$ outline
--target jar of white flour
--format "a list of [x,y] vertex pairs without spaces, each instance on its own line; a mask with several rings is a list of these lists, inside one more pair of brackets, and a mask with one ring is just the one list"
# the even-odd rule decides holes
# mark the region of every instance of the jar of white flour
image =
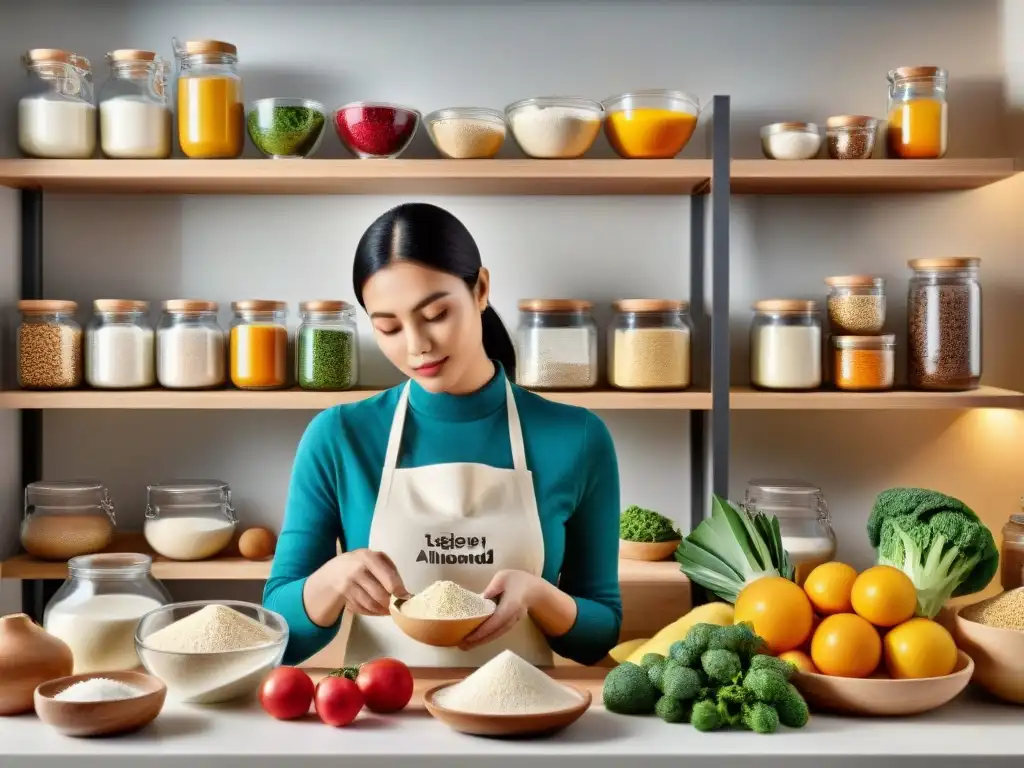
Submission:
[[569,390],[587,389],[596,386],[598,379],[598,354],[597,327],[593,317],[591,302],[572,299],[528,299],[519,302],[520,321],[517,333],[517,384],[531,389],[550,390],[556,389]]
[[85,348],[85,370],[86,380],[90,387],[108,389],[136,389],[154,386],[155,380],[154,345],[154,331],[148,320],[149,304],[143,301],[107,299],[94,301],[94,316],[87,329]]
[[100,143],[103,154],[110,158],[135,159],[164,159],[171,155],[171,114],[166,95],[168,64],[152,51],[121,49],[107,54],[111,74],[99,92]]
[[156,338],[157,379],[161,387],[172,389],[207,389],[223,386],[226,381],[226,336],[218,321],[218,303],[210,301],[177,299],[164,302],[164,312],[160,320]]
[[822,321],[815,301],[774,299],[755,302],[750,338],[750,363],[751,383],[757,388],[775,390],[809,390],[818,388],[822,382]]
[[23,62],[28,74],[28,84],[18,104],[18,133],[19,147],[26,156],[41,158],[82,159],[93,156],[96,143],[96,110],[94,104],[91,66],[89,60],[71,52],[58,49],[32,49],[24,55]]
[[218,480],[185,480],[154,484],[147,487],[147,505],[143,530],[147,543],[159,554],[170,559],[182,561],[202,560],[214,557],[227,547],[233,538],[237,520],[231,500],[231,490],[227,484]]

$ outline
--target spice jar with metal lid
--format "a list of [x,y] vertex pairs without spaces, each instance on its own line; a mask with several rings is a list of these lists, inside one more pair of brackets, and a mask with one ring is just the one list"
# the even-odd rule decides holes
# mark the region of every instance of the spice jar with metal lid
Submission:
[[829,287],[827,302],[827,310],[832,333],[847,335],[873,335],[881,332],[885,323],[886,311],[885,278],[866,275],[826,277],[825,282]]
[[355,385],[358,375],[358,338],[354,308],[344,301],[329,300],[304,301],[300,305],[301,324],[296,332],[296,375],[299,386],[304,389],[327,391],[347,390]]
[[816,301],[774,299],[755,302],[750,338],[750,364],[751,382],[755,387],[776,390],[807,390],[819,388],[822,381],[822,324]]
[[238,59],[236,46],[222,41],[210,40],[189,41],[182,45],[175,39],[173,44],[178,65],[177,93],[178,139],[184,154],[193,159],[235,158],[241,156],[244,146],[245,121],[241,78],[237,70]]
[[882,335],[880,336],[832,336],[833,353],[832,370],[835,387],[840,390],[853,391],[881,391],[893,389],[895,376],[895,335]]
[[761,140],[763,153],[768,159],[783,160],[808,160],[816,157],[820,151],[822,139],[819,127],[815,123],[799,122],[784,122],[764,126],[761,130]]
[[945,156],[948,142],[948,108],[946,98],[948,71],[934,66],[909,66],[892,70],[887,74],[889,83],[887,140],[888,154],[892,157],[906,159],[937,159]]
[[877,132],[878,120],[873,117],[858,115],[841,115],[828,118],[826,125],[826,140],[829,157],[833,159],[869,159],[873,153]]
[[230,486],[219,480],[182,480],[155,484],[147,487],[146,518],[143,529],[147,543],[159,554],[170,559],[186,561],[209,559],[223,551],[232,540],[238,520],[233,507]]
[[28,74],[28,81],[18,105],[18,142],[20,150],[27,156],[39,158],[70,159],[83,159],[93,156],[96,143],[96,122],[91,65],[88,59],[68,51],[57,49],[31,49],[24,55],[23,62]]
[[136,159],[162,159],[171,155],[171,113],[166,94],[166,87],[169,65],[152,51],[121,49],[106,54],[110,69],[110,76],[99,92],[100,143],[103,154],[111,158]]
[[211,300],[166,300],[156,336],[157,379],[161,386],[170,389],[208,389],[223,386],[226,380],[226,349],[225,334],[218,322],[218,304]]
[[94,301],[94,315],[87,329],[85,347],[85,378],[90,387],[106,389],[137,389],[153,386],[155,382],[154,331],[148,320],[149,303],[144,301],[107,299]]
[[286,386],[288,382],[288,337],[286,323],[286,303],[282,301],[245,300],[232,303],[234,315],[230,332],[230,373],[232,384],[241,389],[274,389]]
[[[1011,515],[1006,523],[1002,528],[1002,542],[1000,558],[1000,579],[1003,590],[1010,590],[1024,586],[1024,514],[1018,512]],[[1020,504],[1024,509],[1024,498]]]
[[908,383],[912,388],[954,391],[975,389],[979,386],[982,373],[982,297],[978,274],[980,258],[936,258],[911,260],[907,263],[913,272],[908,288]]
[[40,481],[29,483],[24,489],[24,515],[21,527],[21,543],[28,553],[41,559],[53,561],[65,561],[75,556],[100,552],[110,544],[115,528],[114,508],[105,486],[99,482],[84,480],[80,481]]
[[613,306],[614,312],[608,335],[608,378],[611,385],[620,389],[639,390],[681,390],[691,386],[691,344],[692,328],[688,302],[671,300],[638,299],[616,301]]
[[592,314],[592,305],[589,301],[570,299],[528,299],[519,302],[520,320],[517,332],[517,384],[534,389],[586,389],[596,386],[598,379],[597,327]]
[[74,301],[52,300],[20,300],[18,306],[21,318],[18,330],[17,356],[18,360],[18,385],[26,389],[66,389],[80,386],[82,378],[82,331],[75,319],[77,305]]

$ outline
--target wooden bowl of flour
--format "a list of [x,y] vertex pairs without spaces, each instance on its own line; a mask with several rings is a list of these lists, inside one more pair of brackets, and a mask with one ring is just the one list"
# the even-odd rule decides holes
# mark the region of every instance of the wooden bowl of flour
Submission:
[[588,710],[593,697],[589,691],[562,684],[564,688],[579,698],[578,702],[570,707],[548,712],[524,714],[480,714],[450,709],[438,703],[438,694],[456,683],[447,683],[431,689],[424,694],[424,705],[430,715],[454,730],[471,735],[502,738],[538,737],[551,735],[573,724]]
[[458,619],[433,619],[419,618],[405,614],[402,609],[408,599],[396,599],[391,602],[390,613],[395,623],[404,634],[421,643],[435,647],[456,647],[494,612],[496,605],[493,601],[489,601],[489,612],[480,616]]

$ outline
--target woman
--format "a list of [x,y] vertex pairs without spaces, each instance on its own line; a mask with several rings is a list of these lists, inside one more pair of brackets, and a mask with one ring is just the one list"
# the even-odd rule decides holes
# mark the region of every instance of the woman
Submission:
[[[552,664],[552,651],[587,665],[601,660],[617,640],[622,615],[617,570],[619,483],[613,442],[604,424],[590,411],[552,402],[510,384],[515,375],[515,348],[488,299],[490,279],[471,234],[453,215],[433,205],[401,204],[375,220],[358,243],[353,270],[355,296],[369,314],[381,352],[411,380],[368,399],[323,411],[312,420],[297,450],[282,531],[263,603],[285,616],[291,631],[285,662],[294,664],[314,654],[336,636],[343,615],[352,625],[345,656],[347,665],[390,654],[414,666],[478,666],[507,647],[538,666]],[[402,634],[388,614],[390,598],[418,592],[438,580],[449,580],[496,600],[499,608],[455,650],[421,645]]]

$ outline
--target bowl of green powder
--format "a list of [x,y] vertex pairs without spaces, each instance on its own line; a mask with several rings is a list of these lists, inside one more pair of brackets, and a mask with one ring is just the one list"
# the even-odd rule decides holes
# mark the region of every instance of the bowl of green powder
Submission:
[[249,135],[253,143],[265,156],[275,159],[292,159],[309,157],[315,152],[321,141],[326,123],[326,113],[323,104],[312,100],[297,98],[266,98],[252,102],[247,115],[247,124]]

